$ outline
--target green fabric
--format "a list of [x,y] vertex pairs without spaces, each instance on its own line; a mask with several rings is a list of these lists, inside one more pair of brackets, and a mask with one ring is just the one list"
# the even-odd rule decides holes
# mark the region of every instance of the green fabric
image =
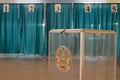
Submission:
[[28,5],[25,5],[21,4],[20,7],[20,14],[19,18],[20,17],[19,21],[21,33],[20,34],[20,43],[21,47],[20,50],[21,48],[20,52],[22,53],[29,54],[37,54],[46,55],[47,53],[47,43],[46,36],[47,38],[46,33],[46,27],[44,25],[44,5],[42,4],[38,4],[34,5],[35,9],[34,8],[34,12],[28,12]]
[[3,12],[3,5],[0,5],[0,15],[1,13],[0,18],[0,44],[1,44],[0,48],[0,52],[3,53],[18,53],[19,51],[19,30],[18,32],[19,28],[18,24],[19,26],[18,21],[18,5],[14,4],[12,5],[10,5],[9,8],[9,12]]
[[72,4],[61,4],[61,12],[60,13],[56,13],[55,10],[55,4],[47,4],[46,9],[46,23],[48,30],[53,29],[66,29],[70,28],[68,29],[73,28],[72,19]]
[[[9,12],[3,12],[3,4],[1,4],[0,7],[0,39],[0,45],[1,43],[0,49],[0,53],[14,53],[35,54],[46,55],[47,53],[47,30],[45,26],[44,25],[44,4],[35,4],[35,9],[33,13],[29,13],[28,10],[28,4],[19,4],[21,5],[15,4],[10,4],[9,7]],[[19,11],[18,9],[19,6]]]
[[114,28],[117,32],[117,56],[120,60],[120,17],[119,19],[120,15],[120,4],[118,4],[118,10],[117,14],[113,14],[115,15],[113,16],[115,20],[113,21],[118,23],[119,24],[115,24],[115,23],[111,25],[114,25]]

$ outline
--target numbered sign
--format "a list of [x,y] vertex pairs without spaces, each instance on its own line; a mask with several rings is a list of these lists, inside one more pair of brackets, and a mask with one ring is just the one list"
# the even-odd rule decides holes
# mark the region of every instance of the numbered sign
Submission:
[[28,11],[30,12],[34,12],[34,4],[30,4],[29,6],[28,4]]
[[111,7],[111,11],[112,13],[116,13],[117,11],[117,4],[112,4]]
[[3,12],[9,12],[9,4],[4,4],[3,7]]
[[91,5],[89,4],[85,4],[85,12],[91,12]]
[[60,13],[61,11],[61,4],[55,4],[55,12],[56,12]]

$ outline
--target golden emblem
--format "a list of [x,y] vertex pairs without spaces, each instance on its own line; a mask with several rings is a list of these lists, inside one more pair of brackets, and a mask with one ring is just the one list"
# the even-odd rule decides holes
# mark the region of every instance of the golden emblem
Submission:
[[56,65],[58,69],[58,70],[66,72],[70,69],[71,58],[71,54],[69,49],[67,47],[63,46],[62,46],[58,48],[56,52]]

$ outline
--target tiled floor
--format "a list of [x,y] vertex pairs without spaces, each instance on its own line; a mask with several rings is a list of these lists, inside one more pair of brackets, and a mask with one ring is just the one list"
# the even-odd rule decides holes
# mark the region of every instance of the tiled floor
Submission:
[[43,60],[0,60],[0,80],[47,80],[47,76],[46,78],[47,72],[47,61]]
[[[20,59],[21,60],[15,59],[1,59],[0,62],[0,80],[47,80],[47,71],[48,67],[47,60],[43,59],[45,60],[41,59],[37,59],[33,60],[35,59],[24,60]],[[118,61],[117,70],[117,80],[120,80],[120,64]]]

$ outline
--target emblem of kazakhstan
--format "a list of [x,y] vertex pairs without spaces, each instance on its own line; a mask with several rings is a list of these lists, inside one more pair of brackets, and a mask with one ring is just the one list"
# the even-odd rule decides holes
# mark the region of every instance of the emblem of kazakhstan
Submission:
[[61,46],[57,49],[56,54],[56,65],[58,69],[58,70],[66,72],[70,69],[71,59],[71,54],[69,49],[65,46]]

